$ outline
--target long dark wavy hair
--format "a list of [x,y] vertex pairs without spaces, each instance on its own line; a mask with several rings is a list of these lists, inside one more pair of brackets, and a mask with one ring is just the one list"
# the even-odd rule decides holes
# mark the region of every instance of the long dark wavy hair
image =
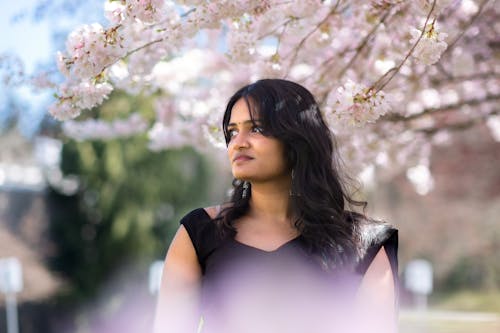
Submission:
[[[294,225],[300,233],[308,252],[321,263],[324,268],[336,268],[350,264],[357,258],[360,237],[356,234],[358,229],[355,222],[365,215],[351,211],[352,206],[363,206],[363,213],[368,202],[354,200],[348,190],[359,189],[352,186],[356,181],[347,175],[342,167],[343,163],[338,153],[336,139],[326,124],[312,94],[304,87],[291,81],[279,79],[263,79],[241,88],[230,98],[224,114],[222,126],[227,145],[229,143],[228,126],[233,106],[242,98],[247,102],[252,120],[254,115],[258,115],[264,135],[275,138],[284,144],[287,163],[293,174],[291,189],[291,205],[295,218]],[[234,237],[236,233],[234,221],[248,212],[251,195],[251,184],[247,191],[248,195],[243,196],[243,180],[233,179],[233,193],[230,201],[215,219],[222,235]]]

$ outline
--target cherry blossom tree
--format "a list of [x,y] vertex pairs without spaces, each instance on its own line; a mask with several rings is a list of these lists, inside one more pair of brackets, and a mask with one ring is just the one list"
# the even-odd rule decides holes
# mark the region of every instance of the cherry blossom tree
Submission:
[[[81,26],[68,35],[65,50],[57,53],[57,63],[66,80],[56,88],[56,100],[49,109],[51,115],[63,121],[63,132],[78,139],[104,139],[147,133],[151,150],[158,150],[189,145],[206,149],[207,145],[225,147],[220,125],[224,107],[230,95],[239,87],[260,78],[286,78],[304,85],[316,96],[319,108],[338,139],[342,156],[353,172],[359,175],[375,167],[386,178],[407,168],[416,180],[429,179],[428,168],[432,147],[450,141],[450,132],[481,124],[487,124],[495,138],[500,137],[498,101],[500,97],[499,62],[500,2],[485,0],[351,0],[230,0],[178,0],[120,0],[105,2],[104,10],[108,23],[104,26],[96,23]],[[155,99],[156,120],[149,124],[139,110],[125,119],[86,119],[86,111],[102,104],[115,88],[133,94],[149,94]]]

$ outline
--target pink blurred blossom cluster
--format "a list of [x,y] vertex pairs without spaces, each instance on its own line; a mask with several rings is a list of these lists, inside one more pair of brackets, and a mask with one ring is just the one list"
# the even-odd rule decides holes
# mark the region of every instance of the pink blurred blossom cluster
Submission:
[[70,120],[63,123],[63,130],[66,135],[77,140],[113,139],[117,138],[134,136],[134,135],[142,133],[148,128],[147,122],[143,119],[141,115],[137,113],[133,113],[127,119],[119,119],[111,121],[110,122],[97,119],[90,119],[82,121],[76,121]]

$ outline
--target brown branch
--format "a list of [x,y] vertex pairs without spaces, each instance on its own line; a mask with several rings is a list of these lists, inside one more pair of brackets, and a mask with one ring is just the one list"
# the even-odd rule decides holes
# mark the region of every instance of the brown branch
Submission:
[[[298,55],[298,53],[301,48],[307,39],[315,32],[324,24],[325,24],[330,17],[334,14],[335,14],[338,7],[341,1],[342,0],[337,0],[336,4],[335,5],[325,18],[324,18],[317,24],[315,26],[306,36],[304,36],[294,49],[292,52],[293,52],[292,60],[291,60],[284,78],[287,78],[292,67]],[[289,57],[291,53],[284,57],[285,59]]]
[[443,53],[441,57],[451,51],[456,44],[475,21],[482,13],[484,7],[489,0],[484,0],[481,4],[478,9],[477,13],[471,18],[467,24],[461,31],[454,39]]
[[[433,11],[437,0],[434,0],[431,8],[427,16],[425,21],[424,26],[420,35],[414,44],[408,52],[405,57],[400,63],[399,65],[395,67],[388,70],[382,77],[372,84],[371,89],[373,89],[375,94],[382,90],[392,79],[396,75],[407,60],[411,55],[418,44],[424,35],[427,27],[428,22]],[[392,73],[390,77],[386,81],[382,83],[382,80],[390,73]],[[381,87],[376,88],[378,84]]]
[[278,24],[275,28],[268,32],[262,35],[257,37],[257,40],[260,40],[266,37],[274,35],[278,30],[280,28],[284,25],[286,25],[295,19],[296,20],[300,20],[297,18],[288,18],[287,20],[283,21],[283,23]]
[[[342,78],[346,71],[350,68],[361,52],[368,43],[368,42],[381,24],[385,22],[385,21],[388,17],[392,8],[393,7],[389,7],[381,19],[364,38],[360,44],[356,47],[356,52],[346,65],[345,65],[339,73],[338,76],[339,79]],[[324,74],[323,74],[319,80],[323,79]]]
[[500,110],[496,110],[488,113],[488,114],[476,117],[467,121],[457,122],[438,127],[432,127],[416,129],[414,131],[418,132],[422,132],[428,135],[432,135],[442,130],[459,131],[465,130],[485,121],[491,116],[500,114]]
[[412,120],[422,117],[426,115],[433,115],[439,113],[448,112],[453,111],[466,105],[472,106],[480,104],[491,101],[500,99],[500,94],[494,94],[492,95],[488,95],[483,98],[479,98],[466,100],[436,108],[427,108],[422,111],[418,113],[406,116],[399,114],[392,113],[381,117],[380,120],[383,121],[399,122],[402,121],[406,122]]
[[[458,41],[465,33],[470,27],[473,23],[480,15],[481,14],[484,7],[489,0],[484,0],[481,4],[477,12],[469,21],[466,25],[461,31],[448,46],[441,56],[439,60],[436,64],[438,69],[442,70],[442,71],[446,76],[450,76],[449,74],[444,68],[441,63],[441,59],[443,59],[444,55],[450,52],[456,44]],[[421,75],[425,75],[428,71],[430,67],[427,67]]]
[[469,75],[454,76],[450,76],[445,78],[432,78],[431,77],[430,82],[435,85],[438,85],[446,83],[450,83],[460,81],[472,80],[485,79],[491,78],[498,77],[500,76],[500,73],[492,72],[483,72],[481,73],[476,73]]
[[[363,39],[360,43],[355,49],[355,53],[348,62],[342,69],[337,76],[339,80],[342,78],[346,71],[350,68],[367,44],[377,30],[380,25],[388,18],[392,8],[392,6],[387,9],[382,17],[378,23],[372,27],[370,31]],[[319,100],[319,104],[322,105],[326,100],[330,92],[325,93]],[[321,75],[318,80],[318,81],[322,82],[327,73],[327,69]]]

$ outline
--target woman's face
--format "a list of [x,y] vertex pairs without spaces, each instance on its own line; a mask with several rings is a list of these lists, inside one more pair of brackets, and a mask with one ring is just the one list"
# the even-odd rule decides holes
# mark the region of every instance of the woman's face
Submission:
[[231,116],[227,129],[230,140],[228,146],[228,156],[231,164],[233,176],[238,179],[245,180],[252,182],[264,182],[286,176],[289,172],[285,159],[284,145],[275,138],[263,135],[261,130],[258,115],[254,115],[254,123],[250,116],[250,111],[245,100],[242,98],[236,102],[231,111]]

